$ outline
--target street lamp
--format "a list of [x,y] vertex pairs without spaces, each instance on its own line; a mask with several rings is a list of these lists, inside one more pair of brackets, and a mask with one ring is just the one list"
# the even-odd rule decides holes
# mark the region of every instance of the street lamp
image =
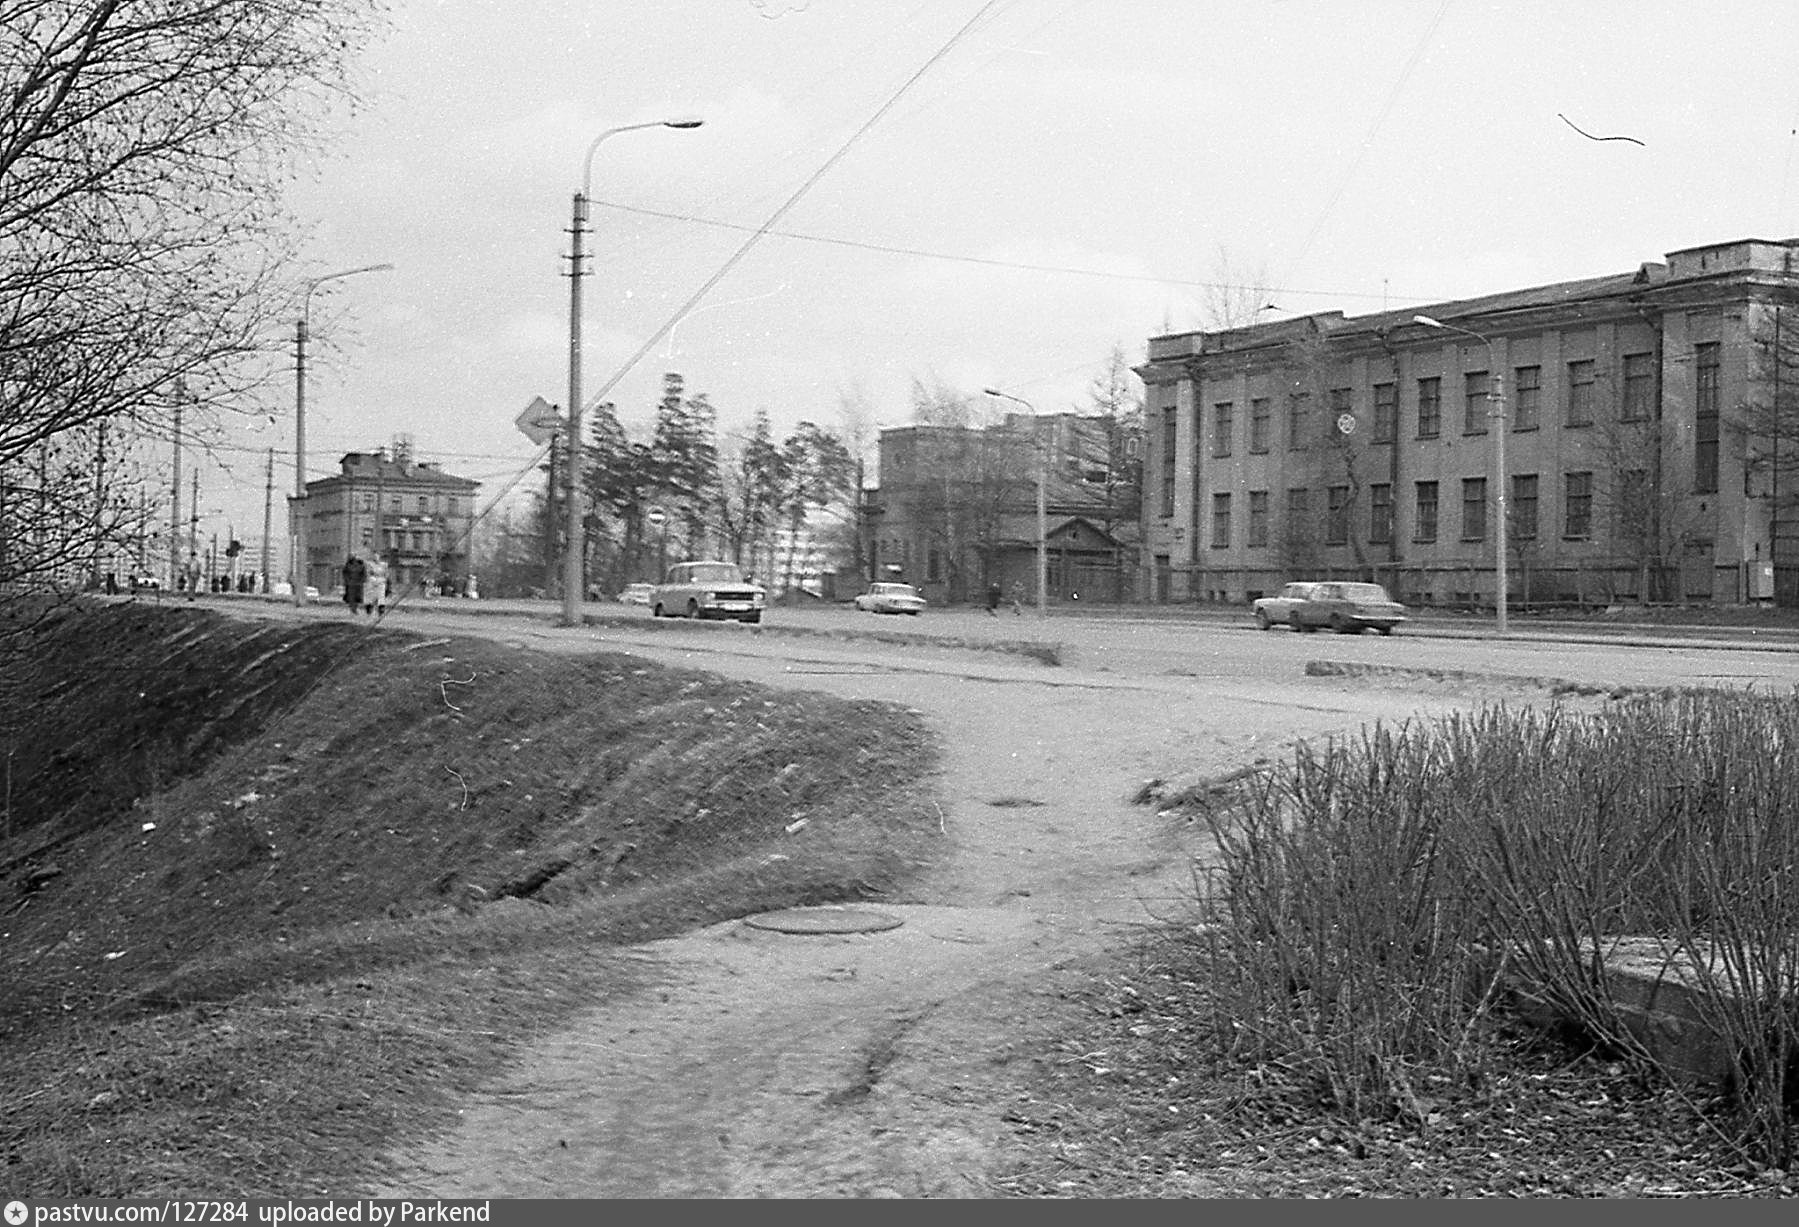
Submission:
[[1496,629],[1501,636],[1508,633],[1509,577],[1507,499],[1508,467],[1506,457],[1507,425],[1503,375],[1492,339],[1471,329],[1445,323],[1424,315],[1414,315],[1413,322],[1427,327],[1464,334],[1484,344],[1488,348],[1490,377],[1489,416],[1494,421],[1496,439],[1495,452],[1497,517],[1495,531],[1497,556],[1496,575]]
[[684,117],[617,126],[604,130],[589,144],[583,164],[582,189],[574,195],[571,226],[569,376],[566,464],[568,488],[566,503],[566,551],[564,562],[562,617],[564,625],[580,625],[584,588],[585,543],[581,480],[583,443],[581,433],[582,403],[582,278],[588,273],[584,266],[583,236],[586,232],[593,160],[601,142],[621,132],[657,127],[692,129],[703,125],[702,118]]
[[1035,407],[1024,399],[994,388],[985,388],[986,395],[1010,400],[1022,405],[1031,413],[1033,420],[1033,440],[1037,456],[1036,516],[1037,520],[1036,581],[1037,590],[1036,599],[1039,617],[1047,617],[1046,593],[1047,585],[1046,447],[1038,435],[1038,421]]
[[293,532],[290,542],[290,566],[294,605],[305,603],[306,573],[305,553],[307,544],[305,497],[305,354],[309,331],[310,301],[313,293],[324,283],[358,274],[393,270],[393,263],[381,263],[339,271],[309,279],[303,297],[301,315],[296,325],[296,388],[295,503]]

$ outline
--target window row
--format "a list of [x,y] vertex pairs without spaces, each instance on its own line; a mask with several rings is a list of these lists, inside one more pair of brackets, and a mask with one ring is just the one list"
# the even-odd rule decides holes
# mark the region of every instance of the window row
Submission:
[[[1390,381],[1373,385],[1370,396],[1370,420],[1365,425],[1355,417],[1353,388],[1330,388],[1328,412],[1322,421],[1315,421],[1309,392],[1288,394],[1284,408],[1284,442],[1287,450],[1304,450],[1325,432],[1346,434],[1366,428],[1373,443],[1393,443],[1401,433],[1399,384]],[[1656,357],[1650,352],[1623,355],[1617,417],[1621,422],[1646,421],[1653,416],[1657,401]],[[1571,428],[1592,425],[1600,411],[1599,378],[1595,359],[1566,362],[1563,373],[1563,423]],[[1502,408],[1514,431],[1538,430],[1543,419],[1544,368],[1534,364],[1512,368],[1512,394]],[[1485,435],[1500,409],[1491,372],[1479,369],[1462,375],[1460,429],[1464,435]],[[1443,378],[1436,375],[1416,379],[1415,438],[1436,439],[1443,433]],[[1209,431],[1202,432],[1215,459],[1231,456],[1238,440],[1236,401],[1215,401],[1211,407]],[[1272,398],[1264,396],[1249,400],[1246,445],[1251,454],[1264,454],[1275,448],[1276,421]],[[1718,345],[1695,346],[1696,389],[1701,412],[1708,395],[1716,403]]]
[[[364,511],[374,511],[376,507],[376,493],[369,491],[360,491],[359,508]],[[423,516],[432,513],[433,496],[416,496],[416,514]],[[405,497],[398,493],[387,496],[388,511],[403,514]],[[443,496],[446,515],[455,515],[459,513],[459,497],[452,495]]]
[[[1348,545],[1356,500],[1350,485],[1334,485],[1324,489],[1322,506],[1314,500],[1314,491],[1303,487],[1286,489],[1283,522],[1286,539],[1314,539],[1321,530],[1326,545]],[[1567,540],[1585,540],[1594,535],[1596,490],[1591,470],[1563,473],[1559,493],[1560,536]],[[1513,541],[1530,541],[1539,537],[1544,486],[1538,474],[1514,474],[1511,479],[1508,527]],[[1418,481],[1412,487],[1411,541],[1425,545],[1439,540],[1443,503],[1445,482]],[[1461,478],[1459,539],[1464,542],[1485,542],[1489,531],[1489,483],[1486,477]],[[1646,469],[1623,472],[1609,498],[1620,524],[1626,526],[1645,518],[1653,511]],[[1390,483],[1373,483],[1366,488],[1367,544],[1389,544],[1395,535],[1395,491]],[[1257,490],[1246,493],[1246,546],[1252,548],[1274,545],[1274,510],[1271,491]],[[1211,508],[1211,548],[1224,550],[1233,546],[1233,493],[1213,493]]]

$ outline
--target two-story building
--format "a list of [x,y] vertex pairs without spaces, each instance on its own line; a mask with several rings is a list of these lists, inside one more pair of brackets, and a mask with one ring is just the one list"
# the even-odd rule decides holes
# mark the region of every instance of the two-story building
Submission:
[[1795,599],[1799,567],[1799,439],[1783,439],[1799,377],[1790,366],[1795,338],[1783,308],[1799,300],[1799,241],[1745,240],[1677,251],[1630,272],[1361,317],[1334,312],[1228,330],[1153,336],[1141,374],[1147,390],[1144,526],[1153,599],[1243,602],[1297,578],[1354,577],[1381,580],[1408,603],[1492,606],[1497,590],[1496,515],[1506,493],[1508,589],[1513,602],[1762,601]]
[[351,554],[367,559],[380,555],[389,565],[388,581],[390,592],[418,591],[425,585],[461,594],[467,582],[472,534],[480,482],[446,473],[433,463],[413,460],[409,441],[401,438],[391,450],[343,455],[339,473],[306,484],[306,499],[289,498],[290,530],[305,516],[305,583],[326,594],[341,586],[341,568]]
[[883,430],[879,436],[879,489],[864,491],[864,551],[873,579],[897,579],[913,583],[936,605],[977,599],[989,583],[1036,600],[1040,532],[1049,599],[1116,601],[1135,597],[1138,499],[1135,428],[1108,417],[1071,414],[1011,414],[988,426],[917,425]]

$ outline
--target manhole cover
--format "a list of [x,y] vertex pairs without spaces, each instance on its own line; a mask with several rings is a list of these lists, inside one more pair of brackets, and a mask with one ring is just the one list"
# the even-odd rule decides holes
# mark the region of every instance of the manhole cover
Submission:
[[823,906],[789,909],[746,917],[742,923],[754,928],[789,934],[835,934],[874,932],[897,928],[905,922],[900,918],[886,913],[860,908]]

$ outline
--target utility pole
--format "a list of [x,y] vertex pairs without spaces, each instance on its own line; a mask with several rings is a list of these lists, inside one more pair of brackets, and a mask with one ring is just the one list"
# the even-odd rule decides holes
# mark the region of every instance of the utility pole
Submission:
[[274,450],[271,446],[268,451],[267,470],[265,481],[265,503],[263,521],[262,546],[260,567],[261,573],[261,592],[266,595],[270,592],[272,504]]
[[93,569],[93,583],[96,590],[102,587],[104,576],[105,558],[103,554],[103,543],[107,535],[104,521],[105,489],[106,436],[107,424],[103,419],[98,425],[94,496]]
[[198,561],[197,548],[198,503],[198,473],[197,468],[191,478],[189,516],[188,549],[188,558],[190,565],[190,584],[189,591],[191,596],[197,584]]
[[172,500],[169,539],[169,566],[166,591],[172,592],[176,590],[181,564],[179,528],[181,518],[180,504],[182,450],[182,412],[185,395],[184,389],[178,386],[174,415]]

